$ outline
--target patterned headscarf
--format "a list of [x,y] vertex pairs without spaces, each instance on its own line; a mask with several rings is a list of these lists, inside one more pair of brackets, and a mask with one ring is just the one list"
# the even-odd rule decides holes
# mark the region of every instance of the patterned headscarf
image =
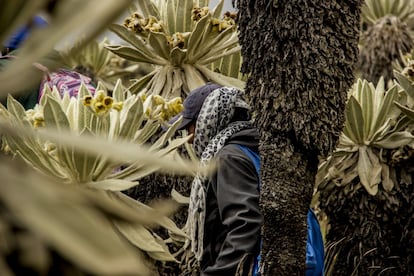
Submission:
[[[251,128],[252,125],[250,121],[232,121],[235,111],[237,107],[249,109],[248,105],[243,99],[244,93],[236,88],[222,87],[215,90],[205,99],[199,115],[197,119],[194,140],[194,148],[196,153],[201,159],[201,164],[206,165],[219,151],[226,143],[231,136],[240,131],[247,128]],[[199,261],[203,251],[203,246],[204,226],[206,206],[206,186],[208,179],[197,174],[192,183],[188,218],[186,226],[189,235],[191,239],[191,249]]]

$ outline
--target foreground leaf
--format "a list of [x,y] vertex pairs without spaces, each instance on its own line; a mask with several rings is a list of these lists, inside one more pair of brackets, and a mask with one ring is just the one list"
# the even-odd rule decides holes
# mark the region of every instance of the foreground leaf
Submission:
[[149,271],[142,262],[140,254],[135,250],[113,230],[105,216],[100,210],[92,207],[86,200],[84,205],[78,204],[71,199],[76,191],[76,197],[86,199],[88,194],[72,186],[62,185],[58,183],[54,183],[49,179],[40,176],[32,171],[27,169],[21,164],[16,168],[6,164],[5,160],[0,160],[0,174],[3,175],[0,195],[0,199],[26,227],[37,234],[47,243],[68,259],[90,273],[104,275],[119,275],[123,274],[148,275]]

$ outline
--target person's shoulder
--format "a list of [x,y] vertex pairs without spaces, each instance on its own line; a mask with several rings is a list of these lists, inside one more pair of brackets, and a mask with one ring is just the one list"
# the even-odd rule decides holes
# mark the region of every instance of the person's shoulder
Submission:
[[216,157],[220,160],[225,160],[240,159],[246,159],[246,157],[242,150],[238,144],[225,144],[219,152],[218,152]]

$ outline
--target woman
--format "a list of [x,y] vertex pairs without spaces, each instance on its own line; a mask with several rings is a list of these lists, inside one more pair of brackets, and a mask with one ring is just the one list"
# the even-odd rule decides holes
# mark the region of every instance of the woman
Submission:
[[243,100],[243,92],[235,88],[221,87],[215,84],[208,83],[189,94],[184,103],[183,119],[179,129],[186,129],[193,137],[193,146],[203,165],[214,158],[218,163],[217,172],[207,178],[197,176],[192,183],[189,210],[189,216],[186,227],[192,240],[192,250],[196,257],[200,261],[201,275],[247,275],[252,272],[254,261],[259,252],[262,218],[259,208],[259,177],[252,161],[245,153],[242,148],[247,148],[254,152],[258,151],[259,135],[250,120],[248,104]]

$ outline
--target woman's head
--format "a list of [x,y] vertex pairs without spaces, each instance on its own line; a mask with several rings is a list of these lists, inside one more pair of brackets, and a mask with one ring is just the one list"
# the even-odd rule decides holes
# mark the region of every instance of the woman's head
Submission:
[[226,129],[226,128],[239,121],[247,121],[250,119],[249,112],[249,107],[243,98],[244,92],[235,88],[226,87],[222,87],[211,92],[204,101],[195,124],[194,139],[194,148],[197,155],[201,156],[201,154],[213,138]]
[[170,123],[175,122],[180,116],[184,117],[178,129],[186,129],[189,133],[194,135],[190,142],[194,142],[194,147],[198,155],[201,152],[213,137],[230,124],[237,121],[250,121],[249,105],[243,99],[244,95],[243,91],[229,87],[223,87],[214,83],[209,83],[192,91],[187,97],[184,102],[184,111],[172,119]]
[[208,83],[195,89],[187,96],[183,103],[184,107],[183,111],[179,114],[170,120],[170,124],[174,123],[178,118],[182,116],[182,120],[181,124],[176,128],[179,130],[186,129],[190,123],[194,123],[197,119],[205,99],[213,91],[221,87],[220,85],[212,83]]

